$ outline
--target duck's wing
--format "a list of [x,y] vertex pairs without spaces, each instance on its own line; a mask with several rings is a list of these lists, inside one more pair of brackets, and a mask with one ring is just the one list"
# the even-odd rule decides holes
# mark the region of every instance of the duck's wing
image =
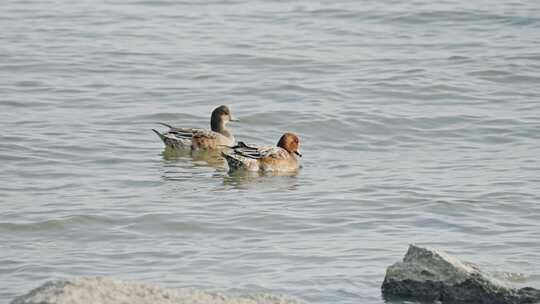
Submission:
[[255,159],[260,159],[266,157],[280,157],[282,152],[280,148],[275,146],[262,146],[248,145],[243,142],[238,142],[237,146],[229,147],[234,154],[243,156],[248,158]]
[[207,129],[190,129],[191,133],[193,138],[203,138],[214,139],[218,137],[218,133]]
[[164,123],[158,123],[169,128],[169,131],[162,133],[163,134],[168,134],[185,139],[187,138],[191,138],[192,137],[194,132],[195,132],[202,129],[190,128],[184,128],[174,127],[168,124]]
[[181,128],[175,128],[165,133],[168,134],[170,138],[171,137],[179,139],[187,140],[191,140],[193,138],[194,134],[196,131],[195,129]]
[[169,128],[169,130],[165,132],[160,132],[154,129],[153,130],[162,140],[166,146],[174,148],[185,148],[190,147],[193,135],[196,131],[201,129],[187,128],[179,128],[163,123],[159,123]]

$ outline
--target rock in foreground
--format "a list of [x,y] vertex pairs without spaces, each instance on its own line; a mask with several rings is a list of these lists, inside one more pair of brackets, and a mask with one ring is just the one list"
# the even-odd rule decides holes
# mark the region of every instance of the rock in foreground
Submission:
[[12,301],[12,304],[116,304],[209,304],[302,304],[299,300],[266,294],[240,295],[235,294],[227,295],[219,293],[214,293],[191,289],[169,289],[149,284],[130,282],[106,278],[79,278],[67,280],[51,281]]
[[399,297],[427,301],[440,301],[445,303],[519,304],[532,303],[540,303],[540,290],[528,287],[519,289],[509,287],[481,272],[477,267],[462,262],[440,251],[410,245],[409,249],[402,262],[396,263],[388,268],[382,287],[384,297]]

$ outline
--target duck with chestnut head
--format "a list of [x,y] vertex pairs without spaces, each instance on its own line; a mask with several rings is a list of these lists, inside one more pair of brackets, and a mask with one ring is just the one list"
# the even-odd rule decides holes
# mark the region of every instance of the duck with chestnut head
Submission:
[[236,146],[230,147],[222,151],[222,155],[226,160],[231,171],[239,169],[244,169],[250,171],[292,171],[296,170],[301,166],[298,157],[302,156],[299,151],[299,136],[289,132],[282,135],[276,146],[254,146],[239,142]]

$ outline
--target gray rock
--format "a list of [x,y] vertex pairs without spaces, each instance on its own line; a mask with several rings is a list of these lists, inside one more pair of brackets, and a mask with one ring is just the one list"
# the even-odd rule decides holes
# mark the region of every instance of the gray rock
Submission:
[[107,278],[78,278],[68,280],[50,281],[24,295],[13,300],[11,304],[112,304],[218,304],[301,304],[303,301],[285,297],[266,294],[226,294],[209,292],[192,289],[173,289],[163,288],[155,285],[124,281]]
[[426,301],[439,301],[446,303],[518,304],[533,303],[540,303],[540,290],[528,287],[519,289],[512,288],[480,271],[480,269],[472,264],[464,263],[453,257],[441,251],[410,245],[408,251],[403,260],[388,267],[382,287],[383,296],[388,300],[396,297]]

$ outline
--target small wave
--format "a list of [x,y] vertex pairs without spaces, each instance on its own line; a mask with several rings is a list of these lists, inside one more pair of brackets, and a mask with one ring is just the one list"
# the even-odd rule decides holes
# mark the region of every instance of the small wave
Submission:
[[109,217],[94,215],[72,215],[54,219],[31,222],[0,222],[0,231],[11,232],[32,232],[37,231],[41,232],[48,231],[63,231],[75,227],[88,227],[98,225],[107,226],[114,225],[118,225],[123,222]]

